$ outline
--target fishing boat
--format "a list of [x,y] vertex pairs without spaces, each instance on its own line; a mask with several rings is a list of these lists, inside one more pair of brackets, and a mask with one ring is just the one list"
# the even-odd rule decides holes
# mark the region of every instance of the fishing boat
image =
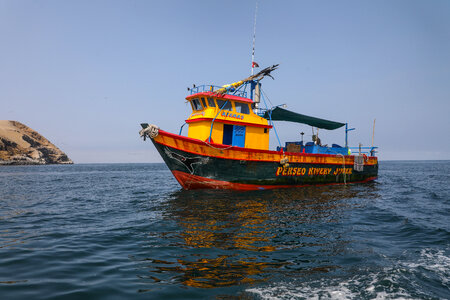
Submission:
[[[348,132],[355,128],[348,128],[348,123],[342,123],[309,116],[291,111],[280,105],[268,107],[261,91],[261,79],[270,75],[279,65],[273,65],[247,78],[234,83],[222,86],[207,85],[195,86],[189,89],[189,95],[185,98],[191,104],[192,112],[180,129],[178,134],[167,132],[154,125],[142,122],[140,134],[145,140],[149,138],[180,185],[185,189],[217,189],[254,190],[322,185],[343,184],[372,181],[377,178],[378,170],[377,147],[348,147]],[[275,121],[285,121],[310,125],[317,130],[309,142],[295,140],[281,144],[275,126]],[[319,129],[334,130],[345,127],[345,145],[322,145],[318,133]],[[273,131],[279,143],[275,150],[269,150],[269,137]],[[184,125],[188,125],[187,136],[182,134]]]

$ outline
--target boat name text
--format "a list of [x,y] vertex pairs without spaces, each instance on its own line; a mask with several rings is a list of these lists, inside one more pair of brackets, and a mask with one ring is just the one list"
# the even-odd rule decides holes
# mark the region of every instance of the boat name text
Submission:
[[236,119],[243,120],[244,118],[244,116],[242,115],[240,115],[228,112],[223,111],[221,115],[221,116],[226,117],[234,118]]
[[292,167],[278,167],[276,171],[276,176],[303,176],[308,175],[306,176],[323,175],[331,175],[329,174],[336,175],[345,174],[349,175],[353,173],[351,168],[336,168],[333,173],[333,168],[316,168],[312,167],[308,168]]
[[205,114],[205,112],[200,112],[202,113],[195,113],[191,114],[190,118],[191,117],[192,118],[193,117],[200,116],[204,116]]

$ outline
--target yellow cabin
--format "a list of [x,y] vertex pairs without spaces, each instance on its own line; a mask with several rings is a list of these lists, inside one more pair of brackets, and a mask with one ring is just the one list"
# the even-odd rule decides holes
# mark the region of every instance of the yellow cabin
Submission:
[[210,92],[200,92],[191,95],[186,98],[190,103],[192,108],[192,113],[186,121],[189,127],[188,132],[188,137],[208,142],[253,149],[265,150],[269,150],[269,130],[273,127],[268,124],[268,120],[254,113],[251,106],[254,102],[250,99],[233,95]]

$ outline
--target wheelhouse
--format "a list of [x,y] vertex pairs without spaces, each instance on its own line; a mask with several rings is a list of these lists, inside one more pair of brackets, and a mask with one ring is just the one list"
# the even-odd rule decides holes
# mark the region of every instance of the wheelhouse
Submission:
[[189,127],[188,132],[188,137],[213,143],[254,149],[269,150],[269,132],[272,126],[268,124],[268,120],[254,113],[252,107],[253,101],[247,98],[228,94],[219,94],[212,92],[200,92],[188,96],[186,99],[190,104],[192,109],[192,113],[186,121]]

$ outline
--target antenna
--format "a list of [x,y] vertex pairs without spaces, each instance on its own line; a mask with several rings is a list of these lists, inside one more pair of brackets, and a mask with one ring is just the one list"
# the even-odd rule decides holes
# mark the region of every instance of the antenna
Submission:
[[254,75],[254,68],[259,66],[254,60],[255,52],[255,48],[256,30],[256,24],[257,16],[258,2],[256,1],[255,15],[254,18],[254,32],[253,37],[252,54],[252,58],[251,56],[252,62],[251,71],[251,75]]
[[376,119],[374,119],[373,126],[372,142],[372,149],[374,145],[374,137],[375,127],[375,123]]

